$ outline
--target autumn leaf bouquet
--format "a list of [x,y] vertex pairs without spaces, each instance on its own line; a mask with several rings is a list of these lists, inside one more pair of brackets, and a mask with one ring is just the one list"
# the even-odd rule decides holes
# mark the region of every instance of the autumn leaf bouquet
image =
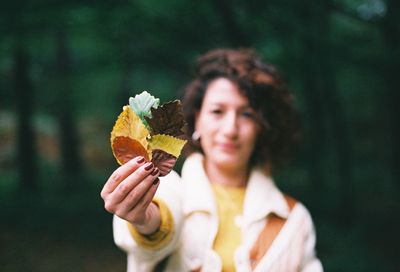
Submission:
[[152,161],[155,166],[160,170],[160,176],[164,176],[170,172],[174,166],[186,141],[180,138],[183,134],[184,121],[181,102],[177,100],[160,105],[160,99],[156,98],[145,91],[133,97],[129,97],[129,105],[124,106],[122,112],[119,116],[111,132],[111,146],[113,154],[119,164],[124,164],[128,161],[137,156],[142,156],[148,161]]

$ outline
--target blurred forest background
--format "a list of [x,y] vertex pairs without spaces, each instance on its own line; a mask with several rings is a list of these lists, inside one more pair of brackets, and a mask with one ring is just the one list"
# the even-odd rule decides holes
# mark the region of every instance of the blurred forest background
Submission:
[[148,90],[165,102],[179,96],[179,91],[190,78],[195,57],[210,49],[218,47],[253,47],[280,69],[296,96],[304,127],[304,143],[296,159],[276,177],[279,186],[306,204],[311,211],[317,228],[317,250],[326,271],[400,271],[400,259],[398,255],[400,202],[399,164],[400,152],[399,102],[400,40],[400,1],[390,0],[283,0],[257,1],[251,0],[157,1],[151,0],[79,1],[18,0],[2,3],[0,15],[0,202],[2,213],[0,227],[0,271],[125,271],[125,255],[114,246],[112,239],[111,216],[104,209],[99,193],[108,176],[117,166],[110,149],[109,136],[117,116],[130,97],[144,90]]

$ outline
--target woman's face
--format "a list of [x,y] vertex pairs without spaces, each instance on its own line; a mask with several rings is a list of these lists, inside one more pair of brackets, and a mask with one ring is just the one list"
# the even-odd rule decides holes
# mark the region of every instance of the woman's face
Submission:
[[258,124],[255,120],[255,111],[250,107],[248,99],[240,93],[238,87],[229,80],[225,78],[218,78],[209,83],[204,96],[202,106],[196,117],[195,129],[201,134],[200,143],[206,157],[207,163],[212,163],[219,167],[234,169],[247,168],[249,160],[253,152],[259,128]]

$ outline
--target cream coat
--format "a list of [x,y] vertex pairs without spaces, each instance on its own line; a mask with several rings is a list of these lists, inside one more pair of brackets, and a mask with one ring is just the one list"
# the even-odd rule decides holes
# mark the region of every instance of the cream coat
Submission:
[[[128,272],[139,271],[152,271],[155,265],[166,256],[170,255],[166,271],[170,272],[189,271],[202,267],[202,271],[221,271],[221,259],[212,248],[218,228],[218,221],[216,205],[212,189],[203,168],[202,162],[203,158],[201,154],[193,154],[186,160],[182,170],[182,179],[174,172],[161,179],[161,184],[157,193],[157,197],[163,199],[167,204],[172,213],[174,219],[175,229],[172,240],[163,248],[159,250],[150,250],[139,247],[130,234],[125,221],[115,216],[113,225],[114,229],[114,238],[117,245],[127,252],[128,258]],[[286,272],[297,271],[317,272],[322,271],[322,266],[315,254],[315,234],[311,218],[307,210],[301,203],[297,203],[289,215],[289,208],[282,194],[276,187],[273,181],[259,170],[253,170],[246,190],[243,215],[235,219],[242,232],[242,243],[235,252],[234,260],[237,272],[251,272],[249,257],[249,252],[266,223],[267,214],[274,213],[288,220],[268,251],[261,260],[254,271],[282,271]]]

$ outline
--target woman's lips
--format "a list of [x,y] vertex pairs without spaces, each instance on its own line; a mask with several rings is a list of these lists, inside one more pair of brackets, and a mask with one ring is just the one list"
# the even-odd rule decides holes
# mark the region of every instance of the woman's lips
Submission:
[[236,151],[238,149],[238,145],[233,143],[218,143],[217,146],[221,149],[225,151]]

